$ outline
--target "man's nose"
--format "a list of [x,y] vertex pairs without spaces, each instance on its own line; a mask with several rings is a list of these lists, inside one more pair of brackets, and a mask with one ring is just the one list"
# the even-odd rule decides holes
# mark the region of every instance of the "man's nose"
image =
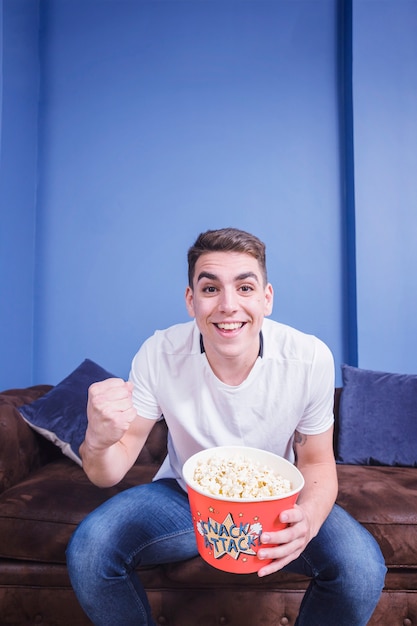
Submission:
[[237,295],[234,289],[226,289],[222,291],[219,306],[220,310],[224,312],[232,312],[238,309],[237,299]]

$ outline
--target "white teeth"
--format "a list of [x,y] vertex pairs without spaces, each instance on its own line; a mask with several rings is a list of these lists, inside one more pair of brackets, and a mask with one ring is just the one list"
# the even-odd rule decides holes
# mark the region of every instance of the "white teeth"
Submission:
[[241,328],[243,324],[238,322],[234,323],[220,323],[216,325],[221,329],[228,330],[235,330]]

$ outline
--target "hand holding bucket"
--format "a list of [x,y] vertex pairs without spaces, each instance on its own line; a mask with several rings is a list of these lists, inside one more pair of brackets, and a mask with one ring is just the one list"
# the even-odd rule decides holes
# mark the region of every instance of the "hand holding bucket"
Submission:
[[[218,569],[229,572],[246,574],[256,572],[270,561],[257,559],[257,552],[260,547],[260,537],[262,533],[280,530],[287,525],[279,521],[280,512],[293,507],[304,484],[303,476],[295,466],[285,459],[267,451],[243,446],[224,446],[201,451],[189,458],[183,466],[183,475],[186,483],[199,553],[204,560]],[[212,495],[201,488],[194,478],[194,472],[197,465],[210,459],[216,455],[232,460],[243,457],[252,462],[268,467],[277,475],[290,481],[291,487],[289,492],[260,498],[231,498],[220,495]]]

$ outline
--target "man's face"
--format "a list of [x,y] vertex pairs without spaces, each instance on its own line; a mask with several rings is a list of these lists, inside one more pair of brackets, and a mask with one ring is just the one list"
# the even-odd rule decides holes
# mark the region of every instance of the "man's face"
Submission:
[[259,333],[265,316],[271,314],[273,301],[273,290],[270,284],[264,285],[262,273],[257,260],[249,254],[235,252],[208,252],[199,257],[196,263],[192,289],[187,287],[185,296],[188,313],[194,318],[203,337],[205,349],[208,357],[224,358],[237,357],[259,350]]

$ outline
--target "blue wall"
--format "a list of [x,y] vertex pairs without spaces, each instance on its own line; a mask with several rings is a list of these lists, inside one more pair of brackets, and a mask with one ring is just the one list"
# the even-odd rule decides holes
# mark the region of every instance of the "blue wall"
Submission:
[[0,389],[29,384],[32,380],[35,244],[37,144],[39,80],[38,38],[39,20],[37,3],[30,0],[18,0],[11,2],[0,0],[0,254]]
[[[38,100],[37,79],[40,75],[39,124],[33,123],[28,138],[16,127],[18,142],[30,148],[30,162],[38,174],[21,177],[22,189],[2,193],[2,211],[12,237],[3,237],[25,268],[11,270],[2,251],[0,272],[9,288],[1,302],[0,325],[2,332],[0,388],[60,380],[86,356],[124,377],[138,346],[153,330],[187,319],[183,298],[186,281],[186,250],[200,230],[232,225],[256,232],[267,244],[269,272],[277,296],[272,317],[318,335],[333,349],[337,368],[349,358],[345,241],[344,128],[341,121],[340,60],[341,32],[336,0],[299,1],[285,0],[222,1],[45,0],[41,2],[1,0],[3,23],[14,7],[19,7],[33,28],[11,44],[4,37],[2,56],[11,55],[10,72],[32,86],[27,110],[18,111],[24,120],[31,115]],[[416,329],[415,291],[413,312],[395,304],[398,277],[417,258],[414,249],[405,251],[402,236],[389,242],[398,264],[389,277],[395,323],[379,310],[377,329],[374,324],[375,307],[368,307],[365,297],[372,283],[376,305],[375,283],[364,279],[377,254],[383,256],[383,239],[392,233],[392,222],[384,228],[374,212],[375,186],[367,190],[366,170],[357,167],[369,140],[354,128],[355,159],[359,365],[416,372],[417,357],[401,346]],[[379,52],[363,57],[362,48],[377,31],[362,20],[382,19],[381,29],[393,26],[390,15],[380,18],[375,3],[353,3],[354,114],[366,127],[363,97],[376,98],[359,75],[372,74]],[[404,125],[413,123],[414,110],[407,111],[405,77],[416,70],[411,42],[398,59],[403,79],[393,66],[388,75]],[[382,163],[380,173],[388,186],[394,160],[415,158],[415,140],[386,146],[389,161],[382,161],[380,144],[375,147]],[[409,179],[401,189],[401,227],[409,239],[417,183]],[[404,28],[411,41],[416,32],[414,3],[403,1]],[[22,210],[27,233],[24,247],[21,240],[21,220],[8,209],[24,191]],[[378,220],[381,230],[377,243],[364,240],[367,219]],[[389,331],[397,351],[380,352]],[[389,131],[395,136],[398,122],[392,101]],[[16,96],[2,77],[3,101]],[[404,31],[390,32],[393,50]],[[20,296],[12,288],[23,278],[26,282]],[[29,55],[39,37],[39,54]],[[25,165],[23,153],[19,153],[20,173]],[[386,201],[393,220],[397,209]],[[6,120],[3,109],[1,123],[3,133]],[[399,5],[392,0],[386,10]],[[366,330],[370,321],[374,337]],[[371,205],[365,194],[374,194]]]
[[359,363],[362,367],[384,371],[417,372],[417,3],[413,0],[366,2],[357,0],[354,4],[354,68],[355,164]]

